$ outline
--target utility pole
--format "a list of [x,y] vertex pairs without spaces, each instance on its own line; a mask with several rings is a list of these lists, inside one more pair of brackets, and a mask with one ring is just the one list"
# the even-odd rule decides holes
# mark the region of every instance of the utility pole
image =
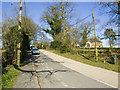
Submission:
[[98,53],[97,48],[96,35],[96,31],[95,26],[94,13],[92,9],[93,22],[94,26],[94,32],[95,42],[95,46],[96,58],[97,63],[98,61]]
[[22,0],[20,0],[20,5],[19,18],[18,28],[19,32],[19,40],[17,46],[17,64],[19,68],[20,64],[20,51],[21,53],[20,49],[21,43],[20,44],[21,40],[20,42],[21,34],[21,21],[22,9]]
[[63,2],[63,0],[62,1],[62,17],[63,21],[62,23],[63,29],[63,33],[65,39],[65,10]]

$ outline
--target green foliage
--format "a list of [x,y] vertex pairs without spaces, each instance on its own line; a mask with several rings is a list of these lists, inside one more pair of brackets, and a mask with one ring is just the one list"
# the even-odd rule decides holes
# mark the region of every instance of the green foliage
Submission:
[[61,47],[60,45],[60,53],[66,53],[68,48],[67,47],[66,45],[62,45]]
[[31,18],[26,17],[28,16],[23,16],[22,19],[22,31],[27,37],[28,35],[28,40],[29,42],[36,37],[37,31],[38,31],[38,27]]
[[31,18],[26,17],[28,16],[23,16],[22,19],[22,25],[23,31],[24,31],[26,35],[30,35],[31,36],[35,34],[37,30],[37,27]]
[[91,31],[92,28],[92,24],[88,22],[89,23],[86,23],[82,25],[81,26],[81,30],[83,30],[83,33],[81,33],[82,38],[81,45],[84,47],[85,46],[88,39],[88,35]]
[[38,41],[36,40],[34,40],[32,44],[33,45],[36,47],[38,47]]
[[43,45],[43,49],[46,49],[46,47],[47,46]]
[[41,49],[42,49],[42,44],[43,43],[39,44],[38,48]]
[[61,52],[65,52],[70,51],[72,46],[71,43],[71,38],[68,32],[64,37],[63,33],[61,33],[59,34],[54,37],[55,41],[53,42],[51,42],[51,48],[57,49],[61,51]]
[[57,6],[51,6],[48,10],[48,12],[45,12],[45,17],[44,18],[50,26],[51,30],[47,29],[48,30],[43,29],[45,32],[51,34],[53,37],[61,32],[61,19],[59,18],[60,16],[59,11]]
[[49,7],[47,12],[45,12],[45,14],[43,18],[43,21],[48,23],[48,24],[50,27],[50,29],[43,29],[44,32],[45,30],[45,32],[50,34],[50,36],[51,34],[54,40],[55,41],[51,42],[51,48],[58,49],[62,51],[63,52],[69,51],[69,50],[71,43],[69,43],[71,38],[69,37],[68,39],[68,34],[69,28],[71,25],[67,23],[67,20],[71,18],[71,16],[70,15],[73,9],[71,7],[70,9],[70,4],[67,2],[62,2],[64,3],[59,3],[53,6],[51,6]]
[[64,48],[65,47],[66,47],[66,51],[69,52],[71,51],[72,47],[71,42],[72,44],[71,40],[71,36],[67,33],[63,41]]
[[[5,48],[3,49],[6,49],[6,52],[4,52],[2,58],[3,56],[3,62],[5,63],[6,62],[8,64],[12,64],[14,59],[16,58],[16,53],[18,38],[19,40],[18,33],[19,35],[18,26],[17,25],[13,26],[6,28],[8,29],[6,34],[4,31],[3,36],[3,41],[5,42],[4,45]],[[3,31],[5,28],[4,26]]]
[[51,46],[50,47],[54,49],[59,49],[62,43],[61,43],[57,41],[53,41],[52,43],[51,41]]
[[14,50],[13,47],[14,49],[13,45],[14,47],[14,43],[18,41],[18,38],[15,37],[18,37],[19,31],[18,30],[18,26],[16,25],[14,26],[9,27],[7,33],[3,33],[3,37],[6,43],[5,47],[9,52],[9,48],[10,50]]
[[55,42],[51,42],[51,48],[58,50],[60,50],[61,53],[67,53],[65,52],[69,51],[67,45],[63,44],[62,42],[54,41]]
[[3,57],[3,61],[5,61],[4,63],[5,65],[9,64],[13,64],[17,58],[17,50],[18,50],[17,46],[20,41],[21,45],[21,48],[20,46],[21,52],[21,59],[26,56],[26,49],[27,51],[30,47],[30,42],[36,33],[37,31],[37,27],[31,19],[27,17],[23,16],[22,19],[22,27],[20,31],[18,29],[18,24],[17,26],[18,21],[17,20],[19,19],[15,18],[17,19],[10,19],[4,22],[3,21],[2,32],[3,36],[2,34],[3,41],[2,39],[3,43],[3,49],[6,50],[6,54]]
[[112,44],[114,44],[116,39],[115,35],[115,31],[114,33],[113,29],[106,29],[105,33],[104,31],[105,39],[109,39],[109,44],[111,48]]

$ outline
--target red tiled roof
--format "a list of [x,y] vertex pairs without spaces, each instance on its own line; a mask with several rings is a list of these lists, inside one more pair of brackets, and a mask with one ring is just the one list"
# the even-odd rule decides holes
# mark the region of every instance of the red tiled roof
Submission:
[[76,46],[76,44],[73,44],[73,46]]
[[[99,42],[97,42],[97,46],[102,46],[102,43],[99,44]],[[95,42],[94,43],[93,41],[92,46],[95,46]]]

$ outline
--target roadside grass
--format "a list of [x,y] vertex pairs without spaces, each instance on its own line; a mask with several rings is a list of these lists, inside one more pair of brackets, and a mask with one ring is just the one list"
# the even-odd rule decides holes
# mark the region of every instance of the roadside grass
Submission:
[[47,50],[59,55],[61,55],[61,56],[69,58],[74,60],[77,61],[90,65],[97,67],[103,68],[109,70],[117,72],[120,72],[119,68],[118,70],[119,65],[113,64],[107,63],[109,62],[104,63],[100,61],[97,62],[89,60],[80,55],[72,54],[70,52],[64,53],[60,53],[60,51],[51,49],[47,49]]
[[13,88],[13,86],[17,78],[17,77],[20,73],[20,71],[16,69],[15,69],[13,65],[9,65],[3,69],[2,74],[2,88]]

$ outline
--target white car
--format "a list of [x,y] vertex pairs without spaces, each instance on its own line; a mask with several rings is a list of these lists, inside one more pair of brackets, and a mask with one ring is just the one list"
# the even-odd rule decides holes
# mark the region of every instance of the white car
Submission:
[[40,50],[39,52],[38,48],[33,48],[32,50],[32,54],[40,54]]

